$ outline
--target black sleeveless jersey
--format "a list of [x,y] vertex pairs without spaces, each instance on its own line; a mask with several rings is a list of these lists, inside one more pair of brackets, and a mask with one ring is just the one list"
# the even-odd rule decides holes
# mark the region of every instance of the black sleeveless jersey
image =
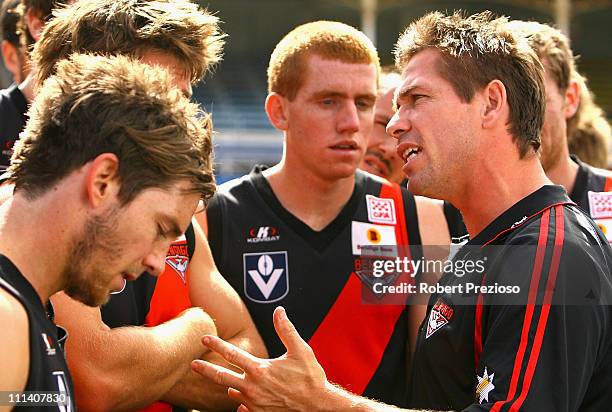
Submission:
[[[453,259],[454,269],[443,275],[430,298],[426,320],[420,327],[414,358],[411,385],[411,407],[418,409],[480,411],[609,411],[612,400],[612,250],[591,219],[572,203],[561,186],[544,186],[512,206],[457,252]],[[459,269],[467,267],[466,262],[481,269],[459,273]]]
[[[414,199],[406,190],[377,177],[358,171],[352,196],[336,218],[323,230],[315,231],[294,216],[281,205],[267,181],[259,171],[220,186],[218,192],[208,206],[209,240],[215,261],[220,271],[243,299],[272,357],[277,357],[286,351],[273,329],[272,314],[276,306],[282,305],[303,338],[309,343],[330,380],[355,393],[398,405],[405,404],[407,373],[406,368],[407,308],[403,299],[401,306],[368,301],[370,284],[363,268],[362,245],[408,245],[421,244]],[[413,258],[418,259],[418,251],[413,251]]]
[[574,187],[569,197],[593,219],[604,234],[609,242],[612,243],[612,172],[605,170],[593,167],[579,160],[576,156],[572,155],[572,160],[578,164],[579,168]]
[[30,362],[28,379],[24,391],[63,392],[66,396],[66,404],[55,406],[19,408],[19,410],[45,410],[74,411],[74,402],[72,396],[73,390],[72,383],[62,349],[58,340],[58,329],[48,318],[45,309],[32,285],[28,282],[10,260],[4,256],[0,254],[0,286],[16,298],[26,310],[29,321]]
[[18,138],[19,134],[23,129],[27,120],[27,100],[17,85],[13,85],[7,89],[0,90],[0,170],[4,169],[10,165],[10,160],[14,143]]

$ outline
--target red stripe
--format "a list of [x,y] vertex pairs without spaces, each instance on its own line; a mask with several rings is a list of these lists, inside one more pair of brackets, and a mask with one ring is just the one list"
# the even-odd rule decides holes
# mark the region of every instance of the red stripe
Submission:
[[564,225],[563,206],[555,206],[556,218],[555,227],[556,233],[552,261],[546,286],[543,305],[532,350],[530,355],[524,380],[521,394],[511,407],[509,412],[514,412],[519,411],[529,391],[532,380],[538,360],[545,331],[550,310],[551,303],[554,292],[557,277],[564,237]]
[[[342,386],[357,394],[362,394],[378,367],[400,316],[405,307],[401,305],[362,304],[362,284],[357,275],[352,273],[346,285],[316,331],[308,342],[326,373],[329,380]],[[393,198],[395,204],[397,224],[395,228],[398,245],[407,244],[408,238],[406,227],[403,199],[398,184],[382,186],[380,197]]]
[[[480,358],[482,351],[482,317],[484,296],[481,292],[477,299],[475,314],[474,337],[474,345],[475,365],[476,370],[479,364]],[[484,275],[482,280],[481,285],[485,285],[486,275]]]
[[540,229],[535,261],[531,279],[526,310],[522,327],[520,343],[516,355],[507,398],[503,401],[497,401],[491,409],[491,412],[498,412],[504,404],[514,398],[517,389],[519,377],[529,338],[529,330],[531,326],[538,286],[540,280],[545,252],[547,243],[550,214],[550,209],[546,209],[540,221]]
[[604,192],[612,191],[612,177],[608,176],[606,179],[604,187]]

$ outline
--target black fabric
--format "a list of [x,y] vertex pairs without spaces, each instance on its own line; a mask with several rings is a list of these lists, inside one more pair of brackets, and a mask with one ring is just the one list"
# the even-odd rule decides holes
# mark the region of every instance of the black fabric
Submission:
[[[285,350],[272,326],[272,312],[276,306],[283,305],[303,338],[309,342],[345,287],[355,267],[356,257],[352,250],[352,222],[369,222],[365,194],[379,196],[382,182],[361,172],[357,173],[353,194],[335,219],[321,231],[315,231],[284,208],[261,173],[260,167],[250,174],[222,185],[207,207],[209,241],[216,264],[219,270],[244,301],[272,357],[281,355]],[[390,340],[379,364],[363,395],[399,405],[405,404],[406,387],[405,350],[407,336],[406,311],[404,308],[390,336]],[[247,274],[248,258],[265,255],[271,256],[274,270],[282,266],[288,273],[286,285],[283,277],[273,289],[268,300],[255,289],[249,289]],[[402,194],[406,216],[408,234],[411,244],[420,242],[413,197],[403,188]],[[367,328],[371,320],[353,319]],[[275,295],[277,290],[283,291],[287,287],[286,294]]]
[[576,156],[572,155],[572,160],[579,165],[578,171],[572,192],[570,194],[570,198],[584,211],[588,214],[590,214],[589,200],[588,195],[588,191],[597,192],[603,192],[605,187],[606,179],[612,177],[612,172],[605,170],[593,167],[583,162]]
[[463,218],[459,210],[450,203],[444,200],[443,209],[449,231],[452,243],[459,243],[467,239],[469,236],[463,220]]
[[17,140],[27,121],[27,100],[16,84],[6,89],[0,91],[0,170],[4,169],[10,165],[10,160],[14,143]]
[[[62,391],[68,394],[69,402],[66,410],[74,411],[73,388],[72,381],[65,361],[63,352],[58,342],[58,328],[48,319],[46,309],[33,287],[8,258],[0,254],[0,286],[16,298],[26,310],[29,321],[29,342],[30,354],[29,375],[24,391],[49,391],[58,392]],[[59,410],[59,407],[50,407],[29,407],[19,408],[19,410]]]
[[[612,403],[612,308],[612,250],[594,223],[572,203],[561,186],[544,186],[507,210],[457,252],[453,261],[485,261],[484,272],[461,276],[447,272],[438,283],[442,286],[453,286],[470,283],[478,285],[514,285],[521,289],[517,295],[481,294],[481,305],[477,305],[479,294],[449,290],[431,294],[426,319],[419,331],[410,390],[411,407],[428,409],[481,411],[490,410],[497,401],[507,401],[501,405],[501,411],[508,411],[512,405],[526,411],[607,411]],[[494,387],[481,393],[478,384],[487,375]],[[542,264],[536,264],[537,247],[541,241]],[[477,335],[482,339],[482,353],[477,353]],[[476,324],[478,308],[481,312],[480,327]],[[510,391],[513,375],[516,382],[515,391]],[[534,305],[526,305],[531,292]],[[446,315],[443,322],[437,323],[442,312]]]

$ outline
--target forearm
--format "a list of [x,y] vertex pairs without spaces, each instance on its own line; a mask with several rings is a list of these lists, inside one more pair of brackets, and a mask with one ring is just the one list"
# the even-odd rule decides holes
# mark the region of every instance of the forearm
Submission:
[[[204,378],[191,370],[181,378],[177,384],[173,387],[164,395],[163,400],[172,404],[186,408],[190,408],[211,411],[235,409],[239,405],[227,396],[228,387],[216,384],[210,380]],[[249,330],[244,330],[227,340],[233,344],[258,357],[267,357],[267,352],[262,340],[257,333],[253,336],[253,331]],[[203,359],[234,370],[239,371],[239,369],[234,367],[228,363],[219,355],[213,352],[208,352],[201,358]]]
[[200,340],[202,335],[216,332],[214,324],[208,315],[199,309],[189,309],[176,318],[156,327],[125,327],[96,332],[76,350],[67,349],[68,360],[73,370],[76,394],[80,395],[77,400],[81,409],[108,410],[132,409],[145,406],[159,399],[189,371],[190,361],[202,356],[203,350]]

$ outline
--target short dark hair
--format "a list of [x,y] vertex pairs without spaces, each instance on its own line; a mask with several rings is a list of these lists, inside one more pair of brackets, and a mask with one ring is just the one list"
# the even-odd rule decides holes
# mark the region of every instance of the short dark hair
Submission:
[[20,0],[4,0],[0,12],[0,23],[2,39],[7,41],[17,48],[21,47],[20,46],[19,36],[17,30],[17,24],[19,20],[19,12],[15,9],[19,6]]
[[493,80],[498,79],[503,83],[506,89],[510,114],[508,121],[509,130],[518,146],[521,157],[525,156],[530,148],[537,151],[541,143],[540,136],[544,118],[546,100],[543,77],[543,68],[537,56],[524,39],[514,35],[506,26],[507,18],[494,18],[491,12],[484,12],[465,17],[459,12],[446,16],[439,12],[434,12],[426,15],[410,25],[400,37],[395,48],[396,64],[401,71],[413,56],[420,51],[431,48],[439,51],[440,56],[438,68],[440,75],[452,85],[457,95],[465,102],[470,102],[476,90],[484,87]]

